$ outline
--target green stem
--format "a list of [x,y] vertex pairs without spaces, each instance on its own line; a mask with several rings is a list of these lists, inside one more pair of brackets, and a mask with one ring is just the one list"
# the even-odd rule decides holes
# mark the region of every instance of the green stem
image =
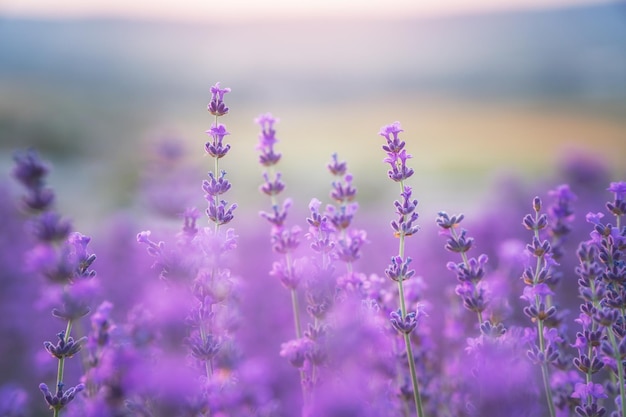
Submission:
[[[464,251],[465,252],[460,252],[464,265],[469,269],[469,261],[466,252]],[[482,313],[481,311],[476,311],[477,315],[479,327],[479,330],[483,322],[483,318]],[[455,228],[451,228],[451,232],[454,238],[454,239],[458,239],[458,235],[456,232]],[[476,293],[476,285],[474,285],[474,295],[478,295]]]
[[416,373],[415,364],[413,356],[411,343],[409,334],[404,334],[404,339],[407,352],[408,359],[412,383],[414,392],[414,396],[415,406],[419,417],[423,417],[424,415],[420,392],[419,391],[419,386]]
[[[555,408],[553,402],[552,394],[550,385],[549,370],[547,363],[543,362],[541,365],[542,377],[547,404],[549,409],[550,417],[556,417]],[[540,352],[545,355],[545,342],[543,333],[544,327],[542,320],[538,319],[537,325]],[[537,276],[538,277],[545,260],[543,255],[537,257],[537,260],[534,277],[534,281],[532,285],[534,287],[539,284],[535,281]],[[538,309],[540,305],[540,299],[537,294],[535,297],[535,304]],[[539,230],[535,227],[534,232],[535,238],[540,239]],[[535,212],[535,221],[537,224],[539,217],[539,212]]]
[[[544,390],[549,410],[550,416],[553,417],[556,415],[552,397],[552,394],[550,385],[548,364],[543,361],[541,365],[542,377],[544,386]],[[540,351],[545,354],[545,343],[543,335],[543,322],[540,320],[538,320],[538,327],[539,339]]]
[[[63,384],[64,372],[65,356],[59,359],[57,371],[57,377],[56,388],[58,391],[59,384]],[[63,341],[66,344],[69,339],[72,327],[72,321],[70,318],[67,323],[67,324]],[[58,417],[60,410],[61,409],[55,408],[53,410],[53,416]]]
[[[65,357],[61,357],[63,358],[60,358],[58,363],[57,378],[57,387],[59,383],[63,383],[64,373],[64,369]],[[69,340],[70,334],[72,327],[72,321],[71,319],[67,322],[66,330],[65,331],[64,342],[65,344]]]
[[[404,333],[405,348],[407,353],[407,357],[413,390],[414,403],[419,417],[424,417],[424,415],[415,365],[411,342],[409,334]],[[407,312],[403,286],[403,281],[404,277],[401,277],[398,281],[398,288],[400,304],[401,316],[403,320],[406,316]],[[405,235],[401,233],[399,237],[399,256],[404,260],[405,246]],[[401,192],[404,192],[404,186],[403,181],[400,180]]]
[[613,349],[616,355],[616,365],[618,373],[618,383],[620,388],[621,408],[621,416],[626,416],[626,394],[625,381],[624,368],[621,356],[619,352],[619,347],[613,331],[611,328],[607,328],[607,332]]
[[295,289],[291,289],[291,295],[292,307],[294,318],[294,322],[296,334],[296,336],[299,340],[302,336],[302,334],[301,325],[298,312],[299,312],[298,300],[297,293]]

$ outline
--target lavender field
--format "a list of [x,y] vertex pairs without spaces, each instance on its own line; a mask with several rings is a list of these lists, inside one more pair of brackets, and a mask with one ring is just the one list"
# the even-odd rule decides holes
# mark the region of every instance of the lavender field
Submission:
[[[597,416],[626,417],[626,52],[626,18],[621,4],[587,8],[384,23],[371,35],[372,22],[327,22],[326,32],[319,34],[320,22],[272,22],[204,27],[116,21],[0,21],[0,87],[1,189],[0,210],[0,416],[213,416],[381,416]],[[216,33],[213,45],[199,45]]]

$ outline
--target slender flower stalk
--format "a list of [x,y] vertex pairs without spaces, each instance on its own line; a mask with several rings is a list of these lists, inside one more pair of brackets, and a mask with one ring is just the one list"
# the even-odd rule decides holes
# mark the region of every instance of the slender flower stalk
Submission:
[[541,367],[544,392],[550,416],[555,417],[556,413],[550,383],[549,363],[558,360],[558,352],[546,337],[547,330],[546,321],[556,316],[557,310],[555,306],[547,307],[547,297],[554,294],[546,282],[551,276],[554,263],[551,253],[551,246],[549,242],[541,238],[540,232],[548,227],[548,220],[546,215],[541,213],[541,201],[539,197],[534,197],[533,204],[534,215],[529,214],[524,217],[523,224],[527,229],[533,232],[533,238],[531,243],[527,245],[526,250],[536,261],[534,268],[530,266],[525,269],[522,278],[526,286],[522,298],[530,304],[524,308],[524,312],[536,325],[538,344],[533,344],[528,352],[529,359]]
[[483,313],[487,307],[488,303],[485,288],[481,285],[481,281],[485,273],[484,267],[488,260],[487,255],[482,254],[477,258],[468,258],[467,253],[471,248],[473,244],[473,238],[467,236],[467,231],[463,228],[460,233],[456,230],[464,218],[464,214],[451,216],[444,212],[440,212],[436,221],[441,230],[440,234],[448,237],[445,247],[448,251],[461,254],[462,263],[449,262],[447,266],[449,270],[456,272],[459,283],[454,291],[462,298],[465,308],[477,314],[479,329],[483,324]]
[[97,257],[87,252],[87,246],[91,239],[77,232],[71,232],[70,224],[53,211],[54,193],[44,185],[48,167],[40,160],[36,151],[30,150],[22,154],[16,154],[15,159],[16,165],[13,171],[14,177],[26,187],[28,193],[23,199],[24,207],[33,213],[38,213],[33,224],[34,235],[40,246],[32,254],[31,261],[47,280],[46,291],[57,294],[57,298],[52,312],[53,316],[66,322],[65,329],[57,333],[58,343],[44,341],[44,347],[49,354],[58,360],[55,386],[57,391],[53,394],[45,383],[40,383],[39,388],[54,417],[58,417],[61,410],[65,408],[86,386],[81,383],[66,390],[65,373],[66,360],[79,353],[87,340],[85,336],[75,340],[71,335],[73,324],[90,312],[89,301],[93,287],[91,280],[96,274],[90,267]]
[[391,263],[385,272],[388,277],[397,282],[400,309],[392,313],[390,319],[393,327],[403,336],[413,391],[413,397],[418,417],[424,417],[424,413],[415,364],[410,335],[417,325],[422,312],[418,309],[414,311],[408,311],[406,304],[404,290],[404,281],[414,275],[414,270],[408,269],[412,259],[405,256],[405,242],[406,238],[416,233],[419,229],[415,222],[418,218],[418,214],[415,210],[417,205],[417,200],[411,199],[412,192],[411,187],[405,185],[405,181],[414,173],[413,169],[406,166],[406,161],[412,157],[404,150],[405,144],[398,136],[402,130],[399,121],[382,128],[379,134],[385,138],[386,145],[381,146],[388,156],[383,160],[391,166],[388,175],[394,182],[399,183],[401,199],[394,202],[398,219],[391,222],[391,226],[394,232],[394,236],[399,239],[398,255],[391,258]]
[[291,199],[286,199],[282,205],[278,202],[278,197],[285,188],[280,172],[276,172],[276,166],[281,158],[281,154],[275,151],[274,145],[278,142],[274,125],[278,120],[268,113],[260,115],[255,121],[261,128],[257,149],[260,153],[259,162],[266,170],[263,174],[264,182],[260,189],[262,193],[269,196],[272,208],[272,213],[263,212],[259,213],[272,225],[271,235],[272,247],[274,252],[285,255],[283,260],[273,263],[271,274],[280,279],[281,282],[290,292],[296,339],[303,336],[299,310],[298,289],[300,279],[293,255],[300,242],[299,236],[300,228],[296,226],[288,228],[285,223],[291,203]]
[[606,339],[602,341],[601,350],[604,355],[604,362],[610,366],[617,386],[619,415],[626,416],[626,373],[625,369],[626,353],[626,266],[624,262],[626,255],[626,227],[621,227],[621,217],[626,214],[626,182],[613,182],[608,189],[614,196],[613,202],[606,202],[607,211],[615,217],[616,225],[602,222],[604,215],[600,213],[587,213],[586,220],[594,226],[591,236],[591,244],[597,248],[597,267],[593,270],[600,272],[601,281],[597,284],[602,298],[598,306],[595,310],[594,319],[599,325],[606,328]]
[[346,272],[338,278],[338,287],[345,292],[351,292],[358,291],[361,287],[364,277],[354,270],[354,263],[361,257],[361,248],[367,241],[367,235],[365,231],[351,227],[355,215],[359,207],[356,201],[357,190],[353,185],[353,175],[347,172],[347,163],[339,161],[336,152],[327,166],[328,170],[335,178],[332,182],[332,189],[330,193],[330,197],[334,204],[330,204],[326,206],[325,214],[330,220],[336,231],[337,246],[336,251],[337,259],[346,265]]
[[[226,171],[219,169],[219,160],[228,154],[231,146],[223,142],[225,136],[230,135],[224,125],[218,122],[218,118],[228,114],[229,109],[224,102],[224,95],[230,92],[230,88],[221,88],[218,81],[210,90],[212,95],[211,100],[207,107],[208,112],[216,117],[210,129],[206,131],[211,140],[205,144],[205,151],[214,159],[214,169],[208,173],[209,180],[205,180],[202,185],[208,205],[206,212],[210,222],[214,223],[214,236],[218,236],[221,226],[227,224],[234,218],[233,211],[237,208],[237,204],[228,205],[227,201],[220,198],[232,187],[230,183],[226,178]],[[198,326],[200,336],[198,357],[205,361],[207,377],[211,379],[213,372],[213,359],[220,346],[218,339],[212,333],[210,319],[214,302],[204,295],[198,294],[201,304],[198,311],[207,311],[207,315],[203,314]],[[214,255],[216,258],[210,272],[209,282],[204,284],[209,286],[209,292],[215,284],[219,263],[218,258],[219,252]],[[197,288],[202,288],[203,284],[201,282]]]

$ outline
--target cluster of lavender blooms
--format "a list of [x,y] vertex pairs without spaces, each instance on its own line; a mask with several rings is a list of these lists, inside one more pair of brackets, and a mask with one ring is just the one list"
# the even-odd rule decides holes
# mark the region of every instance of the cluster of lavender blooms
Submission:
[[[55,193],[45,183],[50,168],[33,149],[16,154],[13,177],[22,187],[20,200],[0,202],[3,218],[0,278],[3,333],[12,346],[24,346],[22,354],[0,346],[0,417],[38,415],[102,417],[345,416],[475,416],[626,417],[626,224],[626,182],[562,184],[516,208],[509,199],[506,213],[515,217],[487,215],[483,221],[441,211],[430,221],[419,215],[412,178],[415,173],[399,121],[382,127],[382,154],[398,198],[368,218],[358,203],[357,179],[348,170],[348,164],[333,153],[327,166],[329,189],[327,197],[311,196],[306,217],[298,218],[297,202],[288,196],[288,180],[278,169],[283,156],[278,150],[277,119],[268,113],[258,116],[260,180],[259,205],[264,205],[257,228],[235,229],[237,204],[226,201],[232,186],[224,167],[231,169],[225,119],[230,111],[224,98],[232,91],[217,84],[211,87],[208,113],[213,117],[204,149],[211,166],[206,180],[197,182],[207,204],[204,212],[192,205],[181,211],[176,231],[156,224],[149,231],[141,218],[125,225],[134,232],[93,239],[99,255],[96,264],[89,237],[72,231],[71,223],[54,210]],[[418,220],[438,227],[442,241]],[[168,199],[176,200],[176,189],[168,189]],[[599,212],[607,191],[611,198]],[[171,200],[166,207],[181,206]]]

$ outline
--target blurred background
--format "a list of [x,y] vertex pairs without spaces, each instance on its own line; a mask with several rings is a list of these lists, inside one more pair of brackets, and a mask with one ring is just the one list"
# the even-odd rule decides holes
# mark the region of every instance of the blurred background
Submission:
[[[361,206],[354,226],[366,229],[371,243],[364,248],[358,271],[382,274],[397,246],[388,225],[400,189],[387,178],[380,127],[400,120],[415,174],[409,181],[418,200],[421,231],[406,249],[430,290],[423,299],[452,305],[454,277],[445,267],[448,255],[434,225],[437,211],[464,212],[478,251],[489,254],[493,277],[514,278],[509,298],[520,305],[521,251],[529,236],[520,223],[533,198],[567,181],[580,198],[575,208],[577,217],[563,263],[568,279],[574,279],[575,245],[589,236],[584,213],[603,210],[609,181],[626,181],[626,1],[563,0],[227,0],[178,0],[174,2],[107,0],[0,0],[0,230],[0,318],[0,331],[9,342],[0,345],[0,385],[13,378],[29,390],[35,408],[44,406],[35,384],[53,380],[54,365],[40,343],[50,337],[50,316],[39,307],[28,309],[39,282],[24,274],[21,263],[33,240],[24,237],[27,217],[15,214],[13,198],[23,192],[9,179],[14,150],[34,147],[54,165],[48,181],[57,195],[57,211],[73,221],[74,229],[92,237],[103,297],[114,301],[119,323],[135,303],[154,300],[152,260],[136,242],[136,233],[151,228],[155,240],[168,240],[159,226],[180,228],[176,215],[188,206],[207,207],[200,184],[213,165],[203,149],[213,118],[206,110],[213,83],[233,89],[225,98],[231,112],[220,120],[232,134],[225,139],[233,148],[220,163],[234,186],[224,198],[239,205],[232,225],[239,236],[235,272],[249,284],[243,316],[253,318],[242,333],[258,357],[279,359],[284,366],[273,374],[297,377],[277,355],[281,343],[291,337],[291,323],[281,327],[289,316],[289,302],[281,304],[287,294],[275,278],[267,276],[274,258],[268,243],[269,227],[256,213],[269,209],[269,199],[258,192],[263,170],[258,165],[256,116],[269,111],[281,121],[276,125],[282,159],[279,168],[295,206],[288,223],[304,225],[308,203],[314,197],[327,202],[332,179],[325,167],[334,152],[349,163]],[[566,297],[577,302],[576,285],[563,285]],[[433,320],[448,320],[433,308]]]
[[[80,2],[69,0],[4,0],[0,5],[0,168],[6,178],[14,149],[34,146],[55,164],[50,183],[57,191],[60,211],[73,219],[77,229],[89,233],[111,213],[123,210],[140,213],[171,196],[165,184],[179,191],[189,186],[189,199],[203,207],[200,184],[210,166],[203,149],[212,118],[206,111],[211,85],[218,81],[233,91],[225,97],[232,112],[220,120],[227,125],[232,151],[221,163],[234,185],[228,200],[240,203],[238,222],[259,221],[255,213],[269,203],[256,191],[262,180],[255,149],[258,131],[253,119],[266,111],[278,117],[278,147],[284,156],[279,168],[298,207],[304,211],[311,197],[326,198],[331,179],[324,169],[333,151],[349,163],[364,206],[381,200],[388,208],[397,190],[388,183],[379,127],[400,120],[416,174],[411,181],[429,223],[438,210],[478,210],[497,184],[515,177],[522,183],[546,182],[537,195],[557,184],[563,167],[572,158],[586,158],[606,166],[612,180],[626,179],[626,3],[622,1],[553,1],[497,2],[489,0],[441,1],[266,1],[200,2],[181,0],[166,7],[145,1]],[[161,197],[141,198],[147,188]]]

